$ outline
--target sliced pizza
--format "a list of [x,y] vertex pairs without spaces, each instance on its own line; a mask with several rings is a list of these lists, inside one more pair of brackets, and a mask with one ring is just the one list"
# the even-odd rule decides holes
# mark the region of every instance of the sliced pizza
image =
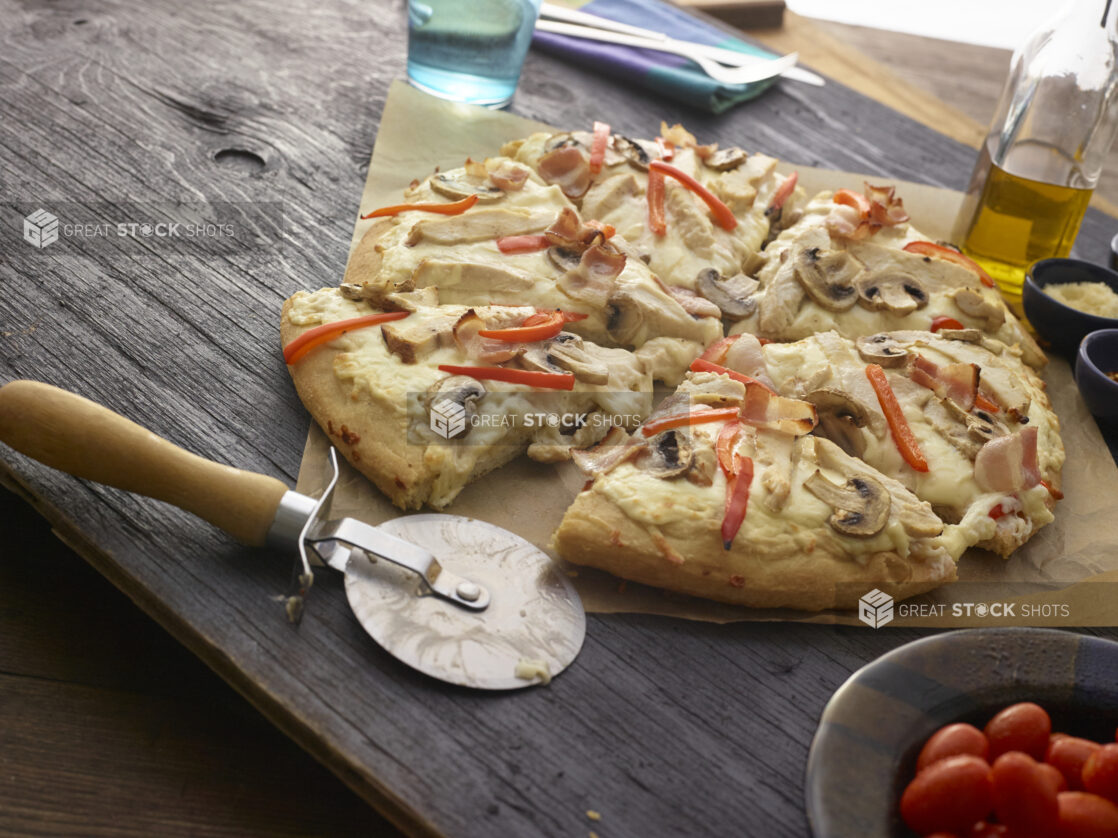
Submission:
[[345,457],[401,508],[446,507],[467,484],[525,452],[537,461],[552,462],[568,458],[572,448],[591,446],[615,427],[631,427],[650,412],[653,385],[644,363],[625,349],[600,347],[564,329],[578,315],[523,306],[433,305],[431,292],[415,291],[388,295],[393,311],[376,310],[367,302],[348,299],[336,288],[313,293],[298,292],[284,305],[281,330],[285,356],[298,393],[315,420]]
[[615,430],[592,450],[576,454],[576,462],[594,478],[570,506],[554,537],[554,547],[568,562],[600,568],[623,578],[697,596],[754,607],[788,607],[811,610],[853,606],[866,591],[876,587],[900,598],[924,592],[954,579],[959,542],[943,538],[944,524],[931,508],[894,479],[850,455],[828,439],[807,434],[816,423],[816,408],[808,402],[779,396],[758,380],[724,370],[693,372],[638,430],[630,435]]
[[850,339],[878,332],[908,329],[978,329],[1010,347],[1032,366],[1041,367],[1046,361],[1044,354],[1002,300],[993,283],[977,264],[951,248],[931,241],[913,227],[892,189],[867,186],[863,194],[846,190],[814,196],[797,222],[774,240],[763,252],[764,264],[757,274],[761,287],[750,297],[751,311],[731,328],[732,333],[747,331],[769,340],[794,341],[831,328]]
[[378,210],[384,217],[365,233],[349,262],[342,290],[349,297],[383,307],[390,294],[419,289],[436,289],[442,304],[485,305],[497,303],[568,311],[586,316],[570,325],[571,332],[602,345],[640,349],[655,377],[675,384],[692,358],[723,333],[718,307],[690,290],[661,282],[610,225],[583,221],[558,186],[547,185],[525,165],[500,157],[429,176],[409,189],[403,204]]
[[760,154],[749,154],[737,147],[720,149],[715,145],[702,146],[680,126],[662,126],[662,135],[654,142],[612,134],[599,123],[595,132],[539,133],[505,147],[502,151],[531,166],[545,182],[557,185],[581,210],[583,217],[612,225],[663,282],[695,291],[719,305],[728,318],[741,316],[742,301],[756,286],[749,276],[763,244],[796,219],[805,200],[804,190],[796,188],[796,178],[776,173],[777,159]]
[[954,539],[953,555],[973,545],[1007,556],[1049,521],[1059,492],[1064,453],[1057,420],[1039,377],[1005,346],[975,330],[952,330],[934,334],[924,330],[881,333],[850,340],[826,331],[794,343],[762,345],[749,334],[720,345],[695,364],[698,369],[717,363],[770,383],[783,396],[807,400],[818,409],[819,424],[815,432],[910,489],[948,524],[944,539]]

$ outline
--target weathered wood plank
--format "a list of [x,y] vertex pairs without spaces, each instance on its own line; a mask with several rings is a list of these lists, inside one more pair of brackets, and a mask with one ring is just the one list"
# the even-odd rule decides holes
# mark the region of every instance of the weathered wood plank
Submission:
[[[6,204],[0,213],[0,378],[37,377],[90,395],[201,455],[293,480],[307,422],[276,351],[279,302],[293,290],[333,283],[340,277],[368,154],[389,82],[403,72],[402,10],[399,3],[326,1],[313,9],[287,0],[232,0],[199,6],[124,0],[65,0],[47,5],[0,0],[0,179]],[[456,835],[569,835],[587,832],[586,809],[602,811],[601,835],[722,835],[747,823],[751,835],[803,836],[802,771],[815,720],[833,689],[857,666],[917,634],[777,625],[701,626],[643,617],[593,617],[584,654],[551,688],[504,696],[478,695],[440,685],[404,669],[367,640],[349,614],[338,579],[317,585],[300,629],[288,627],[272,597],[284,589],[292,558],[246,550],[175,509],[58,475],[5,450],[5,468],[85,557],[301,744],[409,832]],[[532,53],[514,110],[553,123],[585,125],[606,113],[616,129],[640,136],[661,120],[682,121],[704,138],[766,150],[794,161],[960,187],[974,153],[834,83],[822,90],[785,85],[718,119]],[[105,240],[36,251],[13,235],[25,206],[60,201],[113,204],[95,211],[110,218],[131,201],[232,201],[283,205],[283,232],[265,227],[265,243],[230,254],[203,248],[176,255],[154,245]],[[1105,244],[1105,224],[1092,213],[1083,232],[1088,256]],[[241,148],[264,161],[259,170],[243,155],[217,155]]]

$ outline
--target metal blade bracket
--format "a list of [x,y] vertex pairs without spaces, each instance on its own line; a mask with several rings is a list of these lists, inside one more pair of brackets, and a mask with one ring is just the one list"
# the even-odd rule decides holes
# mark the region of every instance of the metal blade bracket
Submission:
[[[419,546],[389,534],[378,528],[352,518],[343,518],[321,523],[307,536],[307,542],[319,550],[319,544],[328,552],[336,551],[338,544],[346,545],[397,565],[418,574],[432,593],[468,610],[481,611],[489,607],[490,595],[488,589],[445,568],[431,552]],[[328,560],[334,565],[333,556]]]

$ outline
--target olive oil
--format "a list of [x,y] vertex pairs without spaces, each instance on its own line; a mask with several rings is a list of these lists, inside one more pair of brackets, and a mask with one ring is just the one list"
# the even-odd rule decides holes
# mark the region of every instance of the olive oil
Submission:
[[964,253],[979,263],[997,283],[1002,294],[1012,303],[1020,299],[1026,269],[1038,259],[1068,256],[1093,190],[1053,184],[1012,174],[989,162],[989,171],[978,195],[977,207],[970,215],[969,227],[961,231],[957,238]]

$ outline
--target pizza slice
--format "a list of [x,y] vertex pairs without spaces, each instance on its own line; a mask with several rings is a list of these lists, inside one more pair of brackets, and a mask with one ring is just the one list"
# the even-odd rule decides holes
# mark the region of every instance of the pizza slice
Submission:
[[575,455],[576,462],[594,478],[568,509],[554,537],[554,547],[568,562],[600,568],[623,578],[697,596],[754,607],[788,607],[810,610],[851,607],[873,587],[902,599],[954,580],[959,541],[944,537],[944,524],[930,507],[897,481],[850,455],[826,438],[807,435],[816,422],[816,407],[804,401],[782,397],[758,380],[724,370],[693,372],[635,433],[613,431],[596,448]]
[[930,241],[912,225],[892,189],[867,185],[863,194],[845,190],[818,194],[809,203],[798,221],[774,240],[763,252],[764,265],[756,274],[761,286],[750,299],[751,311],[731,327],[732,334],[746,331],[767,339],[790,342],[830,328],[849,338],[892,330],[978,329],[1012,348],[1029,364],[1038,368],[1046,363],[1044,354],[1003,301],[989,277],[978,265],[951,248]]
[[584,221],[558,186],[547,185],[525,165],[505,158],[494,158],[428,177],[407,190],[404,204],[379,210],[384,216],[365,233],[350,259],[342,289],[345,296],[383,306],[388,295],[418,289],[437,289],[441,303],[476,306],[493,304],[522,305],[573,312],[586,316],[570,325],[571,332],[601,345],[639,349],[656,378],[677,384],[691,359],[723,334],[719,308],[690,290],[661,282],[611,225]]
[[281,333],[289,370],[302,401],[339,451],[401,508],[446,507],[467,484],[525,452],[539,462],[567,460],[573,448],[590,446],[615,427],[633,427],[651,408],[652,382],[643,362],[625,349],[601,347],[563,329],[572,316],[560,311],[539,311],[529,306],[486,306],[438,305],[434,289],[390,294],[387,300],[393,311],[373,309],[368,302],[348,299],[337,288],[297,293],[284,304]]
[[720,149],[715,145],[701,145],[680,126],[662,126],[662,135],[654,142],[613,134],[599,123],[594,134],[583,132],[541,133],[505,146],[502,152],[530,165],[543,181],[556,185],[579,207],[583,217],[612,225],[663,282],[696,291],[721,307],[726,316],[740,316],[741,301],[756,285],[748,277],[765,242],[795,220],[806,197],[796,186],[796,177],[776,173],[777,159],[760,154],[750,154],[737,147]]
[[721,345],[695,364],[699,367],[720,362],[742,374],[759,377],[785,396],[805,400],[815,405],[820,419],[815,432],[910,489],[948,524],[943,539],[954,540],[953,555],[973,545],[1007,556],[1049,521],[1059,492],[1064,453],[1057,420],[1038,375],[1005,346],[975,330],[945,330],[940,333],[909,331],[872,334],[853,341],[827,331],[794,343],[761,345],[752,335],[742,335]]

